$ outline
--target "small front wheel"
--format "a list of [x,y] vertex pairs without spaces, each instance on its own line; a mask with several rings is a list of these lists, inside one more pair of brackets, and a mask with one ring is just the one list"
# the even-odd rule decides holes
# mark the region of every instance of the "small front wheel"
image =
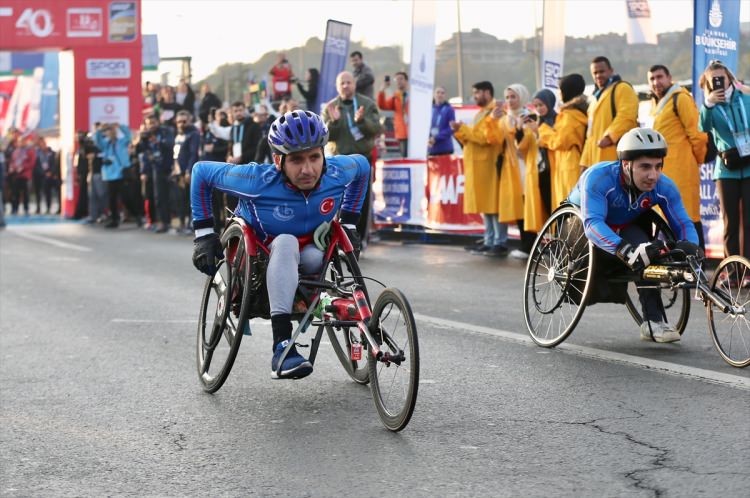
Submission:
[[419,351],[415,319],[410,306],[404,295],[398,289],[386,288],[376,300],[370,324],[370,330],[380,350],[377,359],[368,349],[368,362],[371,392],[379,415],[384,425],[391,431],[400,431],[407,425],[413,413],[417,397],[419,378]]
[[733,308],[724,314],[714,303],[709,301],[707,309],[708,322],[712,339],[720,355],[729,365],[740,368],[750,365],[750,288],[744,286],[750,278],[750,261],[740,256],[730,256],[719,263],[710,283],[710,289],[712,293],[719,295]]

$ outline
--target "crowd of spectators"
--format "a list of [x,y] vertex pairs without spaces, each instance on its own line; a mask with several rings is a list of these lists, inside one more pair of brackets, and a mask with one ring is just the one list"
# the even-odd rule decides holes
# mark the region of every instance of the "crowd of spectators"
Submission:
[[[649,125],[664,134],[670,146],[664,170],[677,183],[699,234],[703,235],[699,211],[699,179],[697,165],[714,159],[716,139],[725,148],[732,142],[724,137],[739,132],[715,127],[723,107],[706,76],[701,83],[707,99],[700,112],[687,91],[673,82],[666,66],[652,65],[647,76],[653,98],[649,122],[638,123],[639,99],[631,83],[621,80],[607,57],[599,56],[590,61],[593,96],[584,96],[585,76],[569,73],[559,80],[560,94],[543,89],[533,93],[520,83],[510,84],[496,97],[492,82],[475,83],[472,97],[480,108],[472,123],[458,123],[442,87],[435,86],[429,141],[424,145],[431,155],[454,154],[454,137],[463,150],[465,177],[464,212],[481,214],[485,221],[485,238],[469,248],[474,255],[526,257],[537,230],[555,207],[568,195],[583,169],[603,160],[616,160],[615,147],[621,135],[639,125]],[[80,132],[76,167],[80,190],[74,217],[115,229],[124,218],[158,233],[192,234],[189,194],[191,166],[199,160],[224,161],[235,164],[273,161],[267,142],[269,127],[277,115],[303,108],[320,112],[331,133],[330,153],[362,153],[373,163],[383,149],[383,130],[388,129],[398,145],[394,155],[408,156],[409,82],[406,71],[383,76],[380,85],[359,50],[350,54],[351,72],[343,71],[336,79],[337,97],[315,109],[320,82],[318,69],[308,67],[301,82],[283,52],[268,72],[270,83],[266,94],[226,104],[204,83],[197,94],[185,79],[173,86],[147,82],[143,89],[143,120],[137,133],[118,123],[98,123],[95,130]],[[31,215],[30,199],[36,200],[36,213],[59,211],[60,168],[58,155],[39,137],[10,130],[1,142],[0,175],[3,207],[10,202],[10,213]],[[749,251],[747,217],[724,206],[726,255],[741,253]],[[717,162],[719,196],[723,201],[747,207],[744,169],[737,182],[722,156]],[[230,195],[214,195],[216,226],[221,227],[227,211],[237,204]],[[516,225],[521,233],[521,248],[510,253],[506,243],[509,225]],[[745,88],[721,65],[709,70],[724,72],[728,88]],[[302,99],[292,97],[295,86]]]

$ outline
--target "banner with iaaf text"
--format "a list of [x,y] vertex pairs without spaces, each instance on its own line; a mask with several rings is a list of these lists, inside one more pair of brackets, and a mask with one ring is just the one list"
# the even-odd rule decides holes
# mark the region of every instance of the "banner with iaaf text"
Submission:
[[[719,60],[733,72],[737,71],[740,34],[740,0],[694,0],[694,31],[692,81],[692,92],[699,110],[703,104],[703,93],[698,84],[701,75],[711,60]],[[700,211],[706,245],[706,252],[709,257],[723,258],[723,226],[715,181],[712,176],[714,164],[703,164],[701,168],[701,200]]]
[[543,20],[541,64],[541,76],[542,80],[538,87],[542,88],[555,89],[559,88],[558,80],[563,74],[563,68],[565,45],[565,2],[557,0],[544,0],[543,11]]
[[336,84],[336,76],[345,69],[348,58],[349,43],[351,28],[351,24],[341,22],[334,20],[328,20],[327,25],[318,85],[318,92],[314,112],[321,113],[323,105],[337,96]]
[[408,102],[408,157],[414,159],[425,159],[427,155],[428,142],[430,135],[430,130],[435,68],[435,32],[436,8],[434,0],[413,1],[410,75],[410,80]]

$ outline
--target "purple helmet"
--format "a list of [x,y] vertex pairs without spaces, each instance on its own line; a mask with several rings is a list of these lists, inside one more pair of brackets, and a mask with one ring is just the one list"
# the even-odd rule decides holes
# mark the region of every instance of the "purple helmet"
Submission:
[[318,115],[309,111],[297,110],[286,113],[275,120],[271,126],[268,136],[268,142],[273,152],[284,155],[304,150],[325,146],[328,141],[329,133],[326,126]]

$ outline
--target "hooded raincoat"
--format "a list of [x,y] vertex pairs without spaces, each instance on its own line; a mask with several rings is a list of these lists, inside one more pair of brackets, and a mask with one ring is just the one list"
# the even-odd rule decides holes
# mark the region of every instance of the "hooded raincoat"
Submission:
[[562,105],[555,121],[554,128],[544,123],[539,128],[539,145],[546,148],[550,151],[551,175],[551,205],[553,209],[566,199],[568,195],[576,184],[580,175],[580,159],[584,144],[587,122],[587,99],[583,94]]
[[[523,158],[526,165],[532,165],[531,169],[536,170],[536,161],[538,150],[534,133],[523,127],[523,136],[520,141],[516,142],[516,131],[515,120],[520,118],[509,115],[505,115],[499,120],[492,119],[489,138],[492,143],[496,143],[500,148],[503,158],[498,187],[498,204],[497,208],[498,218],[501,223],[513,223],[524,218],[524,191],[521,178],[519,156]],[[534,175],[536,179],[536,195],[540,207],[541,205],[541,198],[538,187],[538,175]],[[534,227],[523,227],[527,231],[535,231]]]
[[698,131],[698,110],[690,94],[675,83],[661,100],[653,104],[650,115],[653,119],[653,129],[662,134],[668,145],[668,152],[664,160],[663,173],[673,180],[676,184],[687,212],[693,222],[700,222],[700,165],[704,160],[707,148],[707,134]]
[[[637,127],[638,103],[638,97],[631,85],[621,80],[616,74],[597,98],[588,107],[588,127],[586,140],[581,159],[581,165],[588,167],[599,162],[617,160],[616,146],[621,136],[631,129]],[[604,136],[609,136],[614,145],[604,148],[599,148],[598,143]],[[615,113],[611,112],[614,106]]]
[[490,115],[496,103],[493,99],[489,104],[481,109],[475,117],[472,126],[464,124],[454,133],[455,137],[463,146],[464,184],[464,214],[494,214],[498,212],[498,178],[496,168],[496,163],[500,147],[497,143],[493,143],[489,141],[490,130],[494,125],[495,121]]

